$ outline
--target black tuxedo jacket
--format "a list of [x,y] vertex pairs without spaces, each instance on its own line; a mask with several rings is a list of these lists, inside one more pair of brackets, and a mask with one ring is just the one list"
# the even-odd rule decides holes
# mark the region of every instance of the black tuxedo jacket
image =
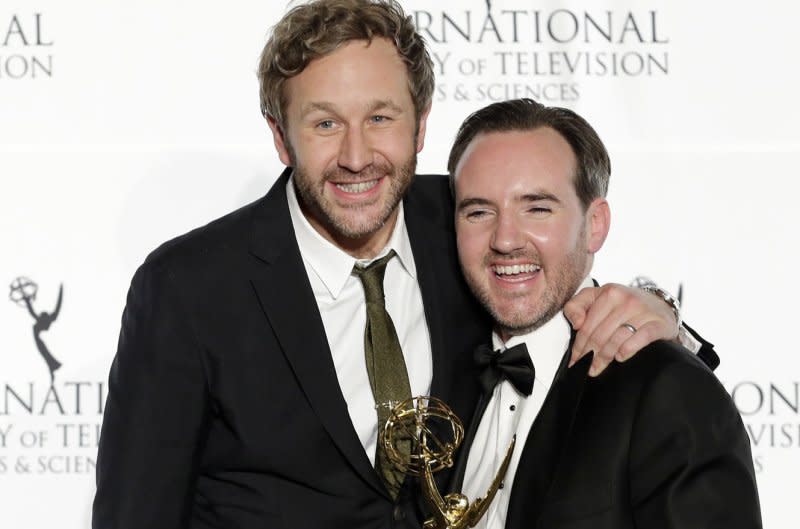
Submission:
[[[94,529],[157,529],[376,528],[412,526],[416,524],[407,486],[397,503],[391,500],[367,457],[353,427],[338,382],[325,333],[293,233],[285,193],[288,169],[263,199],[164,245],[149,256],[133,278],[123,318],[118,350],[112,366],[97,465],[97,491],[93,511]],[[406,223],[416,263],[433,354],[432,394],[448,402],[462,417],[472,413],[478,391],[470,354],[475,345],[489,336],[490,323],[465,286],[457,262],[450,195],[446,178],[417,176],[404,201]]]
[[[564,361],[525,442],[513,483],[506,522],[506,529],[537,528],[591,529],[659,528],[682,529],[725,528],[761,528],[760,510],[749,440],[735,405],[708,367],[682,347],[663,341],[653,343],[625,363],[613,363],[597,378],[587,377],[592,355],[587,355],[568,370]],[[456,479],[463,479],[464,456]]]

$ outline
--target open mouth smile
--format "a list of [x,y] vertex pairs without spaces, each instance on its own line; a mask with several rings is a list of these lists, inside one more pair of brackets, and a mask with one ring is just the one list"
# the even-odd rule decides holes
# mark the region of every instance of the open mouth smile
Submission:
[[530,263],[523,264],[503,265],[493,265],[490,267],[496,279],[506,283],[521,283],[531,280],[536,277],[541,270],[540,266]]
[[492,266],[492,269],[497,276],[512,276],[537,272],[542,268],[533,264],[522,264],[520,265],[509,265],[505,266],[501,265],[496,265]]
[[365,192],[373,188],[379,184],[380,179],[363,182],[349,183],[334,183],[335,187],[340,190],[346,193],[360,193]]

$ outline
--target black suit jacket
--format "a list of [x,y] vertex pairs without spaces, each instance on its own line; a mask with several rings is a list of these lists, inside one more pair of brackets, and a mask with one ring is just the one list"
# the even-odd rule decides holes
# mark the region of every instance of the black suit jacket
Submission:
[[[94,529],[262,528],[378,528],[416,524],[407,486],[396,504],[390,499],[367,457],[353,427],[338,382],[324,330],[293,232],[285,195],[288,169],[263,199],[166,244],[151,254],[134,276],[124,312],[118,350],[112,366],[97,465],[97,491],[93,511]],[[446,178],[417,176],[404,201],[406,223],[416,263],[433,355],[432,394],[446,400],[462,417],[473,410],[478,390],[469,352],[489,335],[489,322],[464,285],[457,263],[450,196]]]
[[588,355],[568,370],[564,361],[525,442],[513,483],[505,528],[599,529],[652,528],[696,529],[705,528],[761,528],[761,518],[749,440],[738,412],[727,393],[705,364],[680,346],[661,341],[648,346],[626,363],[613,363],[597,378],[587,377],[592,355]]

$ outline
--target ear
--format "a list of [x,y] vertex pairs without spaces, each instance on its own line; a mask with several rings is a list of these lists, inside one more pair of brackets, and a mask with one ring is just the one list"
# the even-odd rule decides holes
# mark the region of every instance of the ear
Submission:
[[267,120],[268,124],[273,136],[274,145],[281,161],[285,166],[289,167],[293,165],[287,146],[289,145],[284,129],[278,124],[274,117],[268,115]]
[[589,253],[593,254],[600,250],[604,243],[608,234],[610,227],[610,208],[606,199],[602,198],[597,198],[588,206],[586,217],[586,235],[588,239],[587,246]]
[[427,119],[431,109],[430,104],[421,114],[419,119],[417,139],[416,148],[417,153],[421,152],[424,146],[424,140],[426,131]]

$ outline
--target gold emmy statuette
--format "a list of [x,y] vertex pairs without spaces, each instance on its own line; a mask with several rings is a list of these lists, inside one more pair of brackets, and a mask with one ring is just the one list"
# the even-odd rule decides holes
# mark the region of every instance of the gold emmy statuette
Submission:
[[[450,493],[442,497],[433,478],[434,472],[453,465],[453,454],[463,440],[464,431],[462,422],[445,403],[435,397],[421,396],[405,400],[394,407],[386,423],[382,440],[387,457],[399,469],[405,473],[420,477],[422,490],[434,513],[424,524],[424,529],[462,529],[475,526],[488,509],[506,473],[513,451],[515,439],[511,442],[500,468],[484,498],[477,498],[471,504],[466,495],[459,493]],[[409,438],[414,449],[407,449]]]

